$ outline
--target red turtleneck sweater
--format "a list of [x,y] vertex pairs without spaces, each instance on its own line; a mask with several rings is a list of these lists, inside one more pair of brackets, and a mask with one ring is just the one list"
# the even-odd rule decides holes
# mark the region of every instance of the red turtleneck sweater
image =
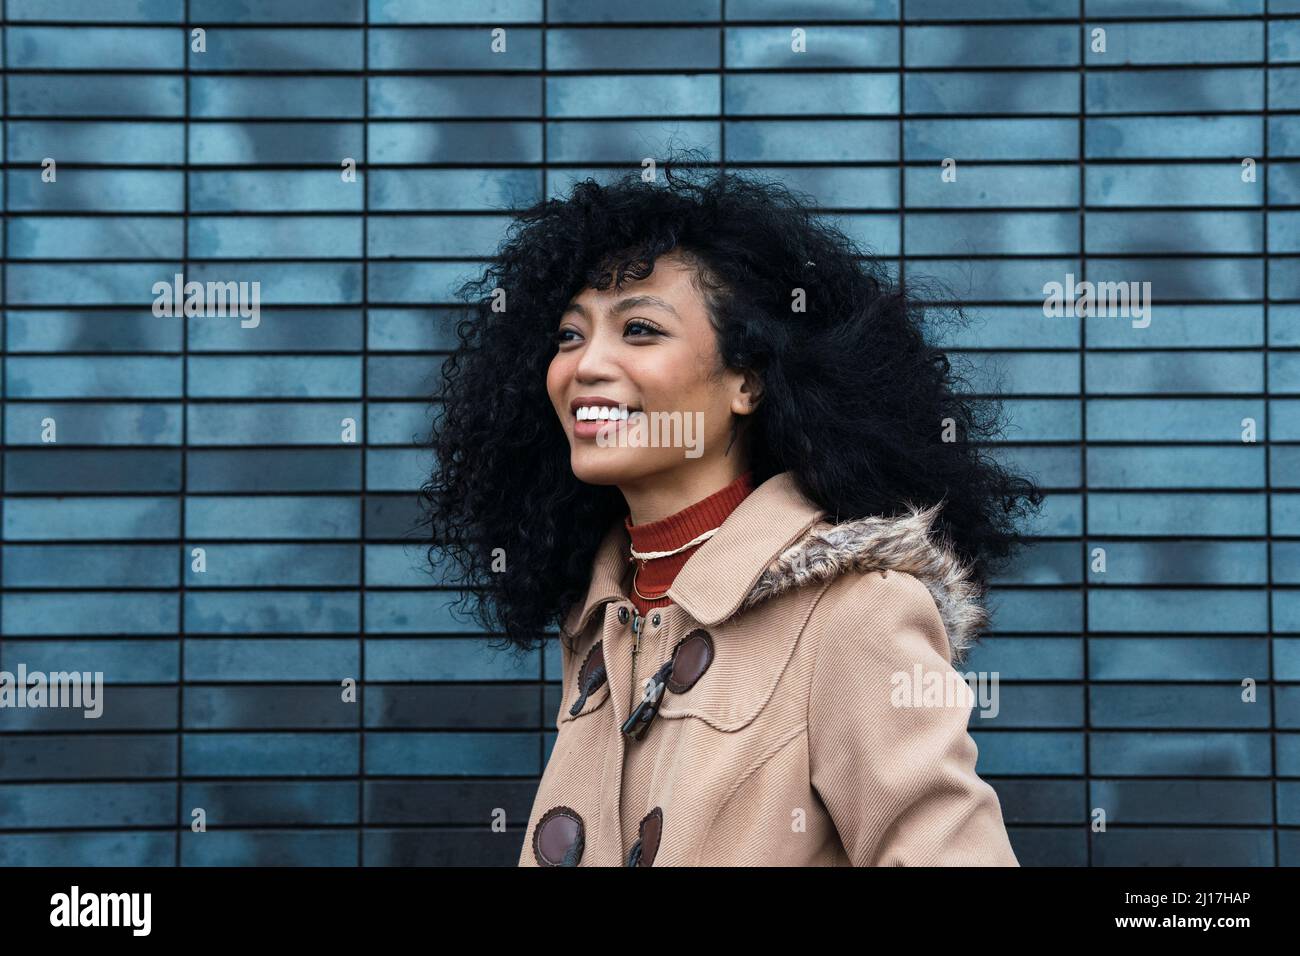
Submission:
[[[632,525],[630,514],[625,518],[625,525],[631,538],[631,547],[640,552],[668,551],[677,548],[706,531],[720,526],[724,520],[753,489],[752,472],[746,471],[725,487],[705,498],[663,519],[639,525]],[[668,606],[673,602],[663,594],[687,561],[704,542],[671,556],[647,560],[635,576],[635,590],[656,599],[644,600],[629,588],[630,598],[640,613],[645,614],[649,608]],[[641,561],[633,561],[634,567],[640,567]]]

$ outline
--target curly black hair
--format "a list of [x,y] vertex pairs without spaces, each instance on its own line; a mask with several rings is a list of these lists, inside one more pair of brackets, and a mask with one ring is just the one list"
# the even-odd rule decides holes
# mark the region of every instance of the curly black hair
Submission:
[[[1021,539],[1016,520],[1042,503],[1034,483],[1003,468],[979,446],[1000,432],[1000,405],[972,399],[943,351],[927,341],[922,301],[835,226],[816,216],[812,200],[779,182],[723,171],[703,177],[665,167],[663,181],[646,182],[635,172],[605,186],[591,179],[576,183],[567,199],[545,199],[517,214],[498,253],[482,275],[457,289],[471,316],[457,323],[459,346],[442,365],[442,407],[429,436],[437,461],[420,491],[430,561],[473,607],[475,620],[519,650],[535,649],[586,593],[597,545],[628,509],[618,487],[585,485],[571,473],[569,441],[548,397],[546,381],[559,315],[578,292],[649,275],[658,256],[673,251],[691,264],[716,332],[720,359],[733,369],[752,369],[761,377],[761,400],[745,427],[755,485],[788,469],[805,495],[839,521],[943,502],[938,527],[982,584]],[[805,290],[804,311],[791,309],[795,289]]]

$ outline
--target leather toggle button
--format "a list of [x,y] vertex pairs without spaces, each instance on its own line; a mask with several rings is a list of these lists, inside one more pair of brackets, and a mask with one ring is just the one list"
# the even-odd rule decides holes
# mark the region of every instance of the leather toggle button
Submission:
[[631,847],[626,866],[647,867],[652,865],[661,840],[663,815],[661,807],[656,807],[642,819],[639,829],[639,838]]
[[575,716],[580,712],[590,694],[603,684],[608,676],[603,656],[603,641],[598,641],[590,650],[579,671],[578,680],[579,695],[570,709],[570,715]]
[[584,848],[584,828],[582,819],[576,811],[566,806],[557,806],[550,809],[540,818],[533,835],[533,850],[535,858],[540,866],[577,866]]
[[692,688],[712,663],[714,652],[711,636],[703,628],[696,628],[677,644],[673,653],[654,675],[646,680],[641,700],[623,724],[620,732],[636,740],[641,739],[659,710],[664,692],[683,693]]
[[690,690],[710,666],[714,656],[714,647],[710,634],[703,629],[697,628],[686,635],[677,645],[673,654],[673,666],[667,682],[667,689],[676,694],[680,694]]

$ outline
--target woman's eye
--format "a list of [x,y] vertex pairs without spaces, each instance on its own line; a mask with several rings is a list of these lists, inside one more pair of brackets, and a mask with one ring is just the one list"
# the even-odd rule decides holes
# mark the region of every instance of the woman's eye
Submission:
[[[646,337],[662,334],[660,329],[646,322],[638,320],[633,320],[626,325],[623,335],[633,337]],[[552,337],[554,342],[558,345],[566,343],[580,341],[583,336],[573,328],[561,328],[554,333]]]

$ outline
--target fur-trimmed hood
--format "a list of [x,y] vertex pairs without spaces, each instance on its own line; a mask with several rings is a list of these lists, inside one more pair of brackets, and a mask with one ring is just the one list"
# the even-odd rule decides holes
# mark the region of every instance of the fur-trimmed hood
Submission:
[[742,610],[795,587],[821,581],[850,571],[904,571],[922,581],[934,599],[948,635],[954,663],[959,662],[988,623],[988,614],[981,602],[984,594],[970,570],[933,529],[940,507],[935,506],[896,517],[869,517],[836,523],[823,518],[808,529],[805,535],[775,558],[752,586],[741,606]]

